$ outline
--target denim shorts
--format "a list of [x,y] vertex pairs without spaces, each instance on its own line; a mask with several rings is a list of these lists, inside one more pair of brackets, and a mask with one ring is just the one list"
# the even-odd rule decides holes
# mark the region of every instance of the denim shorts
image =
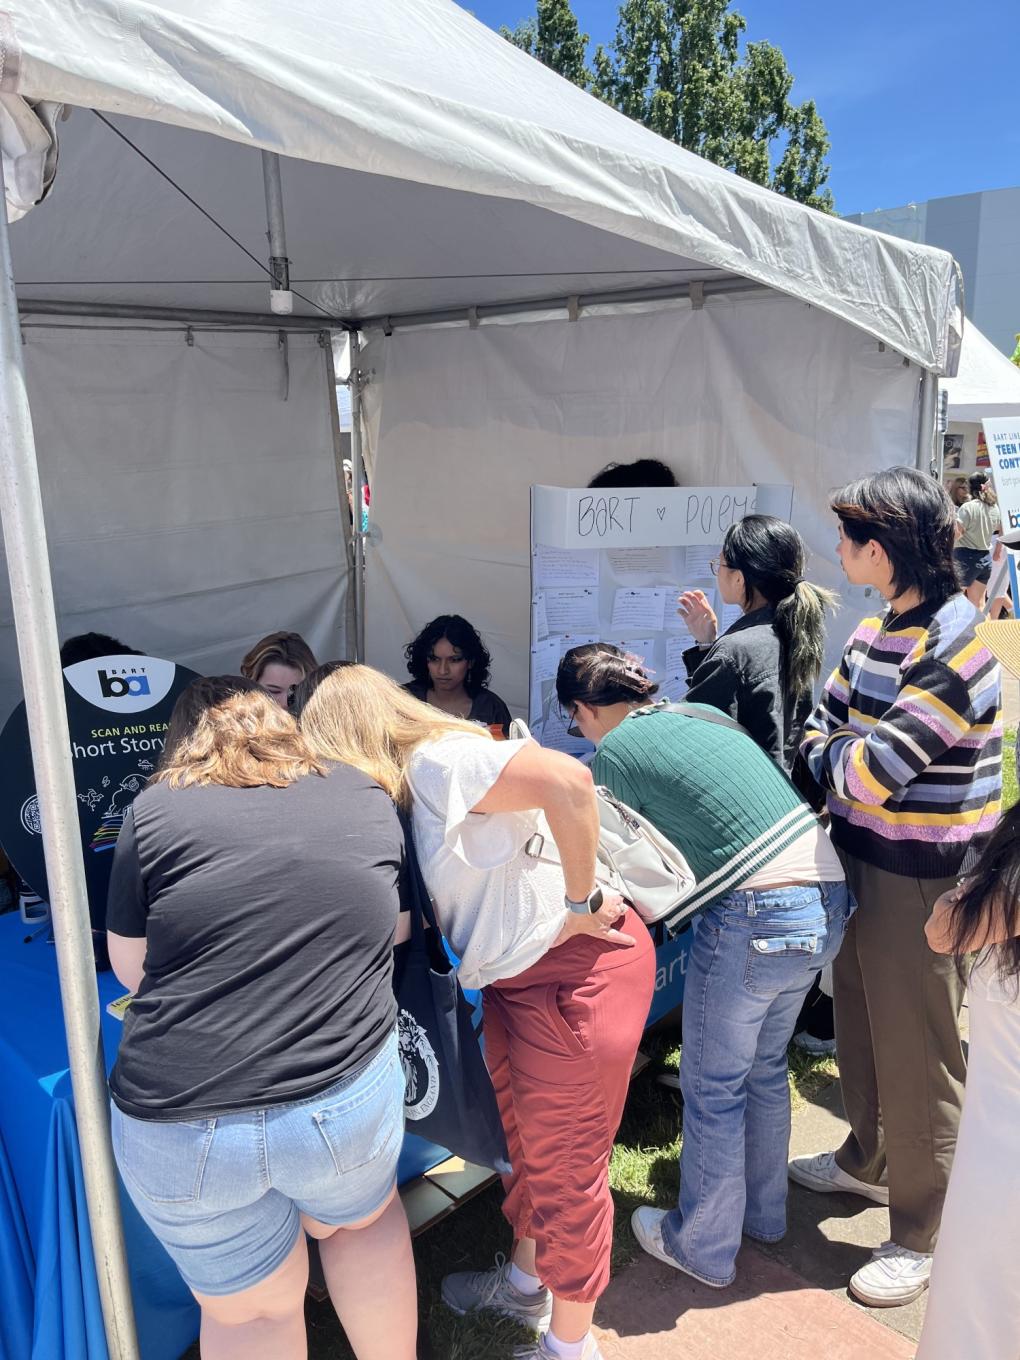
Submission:
[[138,1120],[111,1106],[114,1153],[126,1188],[139,1213],[168,1252],[191,1290],[208,1295],[231,1295],[260,1283],[281,1266],[299,1237],[301,1213],[328,1225],[347,1226],[378,1212],[394,1188],[404,1125],[404,1080],[395,1031],[368,1062],[334,1086],[307,1099],[283,1105],[203,1119],[172,1121]]

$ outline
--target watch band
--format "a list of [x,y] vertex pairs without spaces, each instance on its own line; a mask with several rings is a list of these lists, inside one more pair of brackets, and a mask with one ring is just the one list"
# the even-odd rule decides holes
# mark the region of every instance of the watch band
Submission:
[[593,914],[599,910],[603,903],[603,894],[601,886],[597,886],[587,898],[580,901],[575,901],[565,896],[564,900],[567,910],[576,914]]

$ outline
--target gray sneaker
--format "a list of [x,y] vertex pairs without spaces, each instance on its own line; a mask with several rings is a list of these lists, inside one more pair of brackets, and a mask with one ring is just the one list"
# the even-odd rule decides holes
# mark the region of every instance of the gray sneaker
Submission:
[[[515,1360],[555,1360],[554,1352],[547,1346],[544,1333],[538,1339],[535,1344],[516,1348],[513,1353]],[[583,1353],[583,1360],[605,1360],[594,1337],[589,1332]]]
[[510,1264],[500,1253],[496,1257],[496,1266],[488,1271],[460,1272],[448,1275],[442,1280],[441,1295],[444,1302],[458,1317],[477,1310],[488,1310],[513,1319],[536,1333],[544,1332],[548,1328],[552,1312],[552,1296],[546,1288],[535,1294],[524,1294],[512,1285],[509,1280]]

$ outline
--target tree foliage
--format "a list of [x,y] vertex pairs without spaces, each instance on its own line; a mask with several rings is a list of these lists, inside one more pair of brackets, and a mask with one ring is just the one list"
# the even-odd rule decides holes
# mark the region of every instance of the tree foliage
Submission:
[[769,42],[745,42],[746,20],[731,8],[731,0],[622,0],[615,37],[609,44],[596,46],[591,70],[586,63],[588,36],[581,33],[569,0],[538,0],[536,15],[503,35],[561,74],[664,137],[748,179],[827,212],[833,211],[832,195],[827,188],[829,136],[814,101],[790,102],[793,80],[781,50]]

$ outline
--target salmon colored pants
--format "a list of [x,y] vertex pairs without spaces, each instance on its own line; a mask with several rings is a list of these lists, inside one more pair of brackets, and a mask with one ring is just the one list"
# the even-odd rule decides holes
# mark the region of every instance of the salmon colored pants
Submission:
[[623,1110],[635,1055],[646,1023],[654,987],[654,948],[648,929],[631,909],[618,928],[636,939],[634,947],[614,945],[587,936],[552,949],[522,974],[489,986],[483,992],[485,1051],[506,1135],[512,1171],[504,1180],[504,1212],[517,1238],[532,1237],[537,1243],[537,1270],[544,1285],[563,1300],[590,1303],[598,1299],[609,1281],[614,1210],[608,1182],[609,1160]]

